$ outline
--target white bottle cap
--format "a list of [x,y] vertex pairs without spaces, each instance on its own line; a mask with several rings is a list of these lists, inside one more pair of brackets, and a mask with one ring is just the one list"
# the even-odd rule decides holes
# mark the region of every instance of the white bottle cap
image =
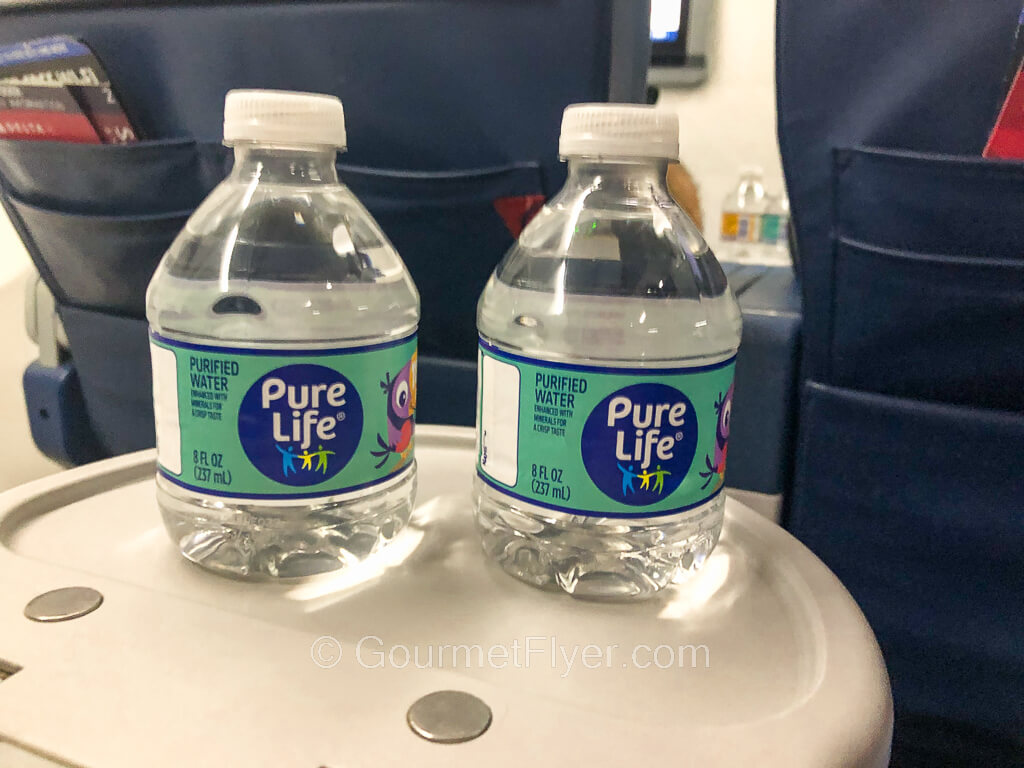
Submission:
[[224,117],[224,143],[230,145],[242,141],[291,145],[312,145],[345,148],[347,143],[343,104],[337,97],[323,94],[268,90],[232,90],[226,95]]
[[562,156],[637,157],[678,159],[679,153],[678,137],[679,129],[677,115],[673,112],[646,105],[593,103],[571,105],[564,110],[558,152]]

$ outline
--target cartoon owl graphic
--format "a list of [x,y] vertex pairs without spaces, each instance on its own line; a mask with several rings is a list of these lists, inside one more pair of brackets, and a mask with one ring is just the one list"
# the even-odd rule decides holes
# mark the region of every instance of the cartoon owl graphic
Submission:
[[377,434],[377,440],[380,450],[370,451],[380,461],[375,465],[378,470],[385,465],[393,454],[400,458],[395,466],[396,469],[406,461],[413,445],[416,403],[417,379],[417,353],[414,352],[409,362],[393,377],[388,373],[385,381],[379,382],[387,401],[387,435]]
[[706,463],[707,471],[698,473],[706,480],[702,488],[707,488],[716,478],[719,486],[724,480],[724,474],[726,465],[731,415],[731,407],[734,389],[734,384],[729,387],[729,391],[714,404],[718,416],[715,447],[712,460],[711,454],[706,457]]

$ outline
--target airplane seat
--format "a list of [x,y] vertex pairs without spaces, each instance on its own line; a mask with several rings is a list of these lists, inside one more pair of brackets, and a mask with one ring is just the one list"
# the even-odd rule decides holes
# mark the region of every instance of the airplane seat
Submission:
[[1024,594],[1024,506],[1020,467],[1024,436],[1024,233],[1018,223],[1024,200],[1024,162],[985,160],[980,156],[1001,104],[1021,9],[1016,0],[938,6],[925,0],[822,3],[811,0],[778,0],[777,23],[778,132],[800,259],[803,317],[799,421],[788,528],[830,566],[857,599],[878,636],[892,679],[896,715],[893,766],[1020,765],[1024,749],[1024,616],[1016,607]]

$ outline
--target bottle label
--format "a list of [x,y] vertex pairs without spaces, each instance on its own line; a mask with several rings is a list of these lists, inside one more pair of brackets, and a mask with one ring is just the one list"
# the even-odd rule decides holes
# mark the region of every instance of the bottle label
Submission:
[[702,505],[720,493],[723,486],[731,410],[735,357],[707,366],[684,368],[623,368],[593,367],[551,362],[511,354],[481,339],[479,348],[478,427],[478,476],[497,490],[532,504],[571,514],[607,517],[650,517],[675,514]]
[[760,239],[761,218],[760,214],[742,214],[737,216],[737,223],[736,240],[744,242],[756,242]]
[[415,333],[403,339],[372,346],[336,349],[253,349],[200,345],[172,339],[150,332],[159,472],[168,480],[189,490],[226,497],[277,500],[314,498],[356,491],[384,482],[410,466],[414,456],[417,362]]
[[765,214],[762,218],[762,223],[760,235],[761,243],[774,244],[780,239],[780,233],[781,219],[779,215],[773,214]]
[[721,239],[729,241],[733,241],[737,239],[739,231],[739,217],[738,213],[726,212],[722,214],[721,235]]

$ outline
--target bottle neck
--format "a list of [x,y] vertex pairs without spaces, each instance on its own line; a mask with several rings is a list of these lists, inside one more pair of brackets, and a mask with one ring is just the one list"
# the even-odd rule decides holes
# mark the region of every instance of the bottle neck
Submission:
[[255,179],[262,183],[270,182],[309,185],[339,183],[335,163],[337,152],[334,147],[286,147],[249,143],[239,143],[234,146],[234,166],[232,172],[232,178],[248,181]]
[[741,199],[753,198],[759,200],[765,197],[765,190],[760,176],[753,174],[744,174],[741,178],[738,190],[738,197]]
[[567,190],[597,190],[627,197],[643,199],[663,199],[668,197],[666,176],[669,160],[662,158],[624,158],[620,159],[571,157],[568,162]]

